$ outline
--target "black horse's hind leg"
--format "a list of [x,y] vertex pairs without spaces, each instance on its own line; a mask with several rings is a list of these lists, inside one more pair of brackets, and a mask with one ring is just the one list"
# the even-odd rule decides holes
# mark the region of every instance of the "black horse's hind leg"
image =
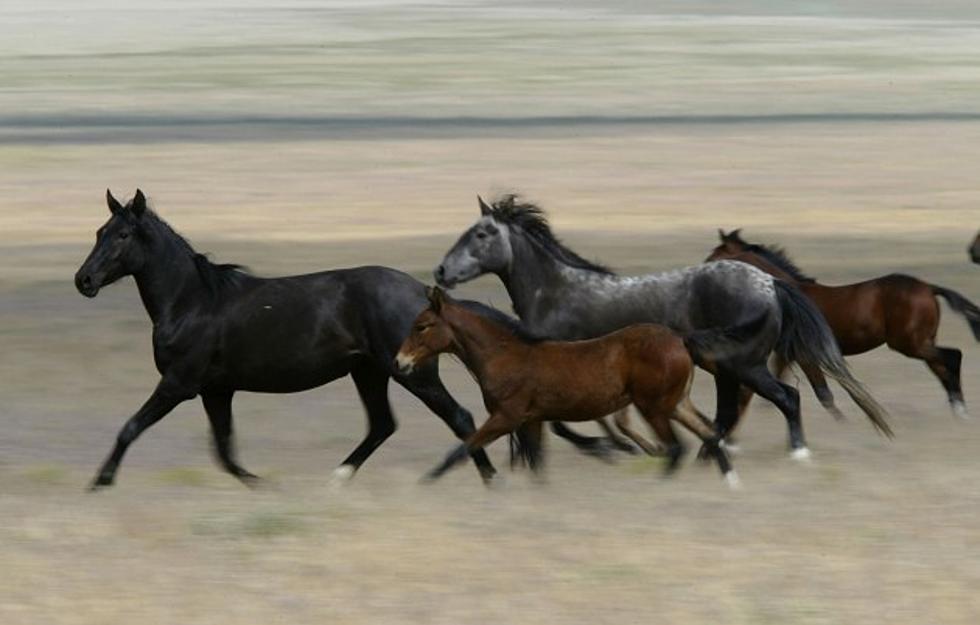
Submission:
[[752,388],[756,393],[775,404],[783,414],[786,420],[789,431],[789,441],[792,458],[802,460],[810,457],[810,453],[807,447],[801,422],[799,393],[796,389],[779,381],[772,374],[765,366],[759,365],[739,372],[739,376],[742,382]]
[[210,390],[201,392],[202,402],[210,422],[212,433],[216,458],[223,469],[241,481],[248,486],[253,486],[259,478],[239,465],[236,458],[233,430],[233,420],[231,407],[233,394],[231,391],[218,391]]
[[390,407],[387,390],[390,376],[371,362],[361,362],[350,371],[368,418],[368,431],[364,439],[334,472],[334,479],[340,481],[350,479],[371,454],[396,431],[396,423]]
[[[740,416],[739,410],[740,386],[738,379],[730,372],[720,367],[715,371],[716,401],[716,416],[714,424],[715,431],[721,440],[726,439],[736,426]],[[712,457],[712,452],[707,446],[701,445],[697,458],[702,461],[709,461]]]
[[596,457],[606,461],[611,461],[610,446],[606,438],[602,437],[598,437],[586,436],[579,434],[560,421],[554,421],[549,424],[550,428],[555,435],[570,442],[582,453]]
[[[423,369],[408,377],[396,377],[397,381],[425,404],[433,412],[440,417],[460,440],[465,440],[477,430],[471,413],[456,402],[445,387],[438,376],[438,369],[429,370]],[[497,473],[485,450],[480,449],[473,452],[472,457],[484,482],[490,482]]]
[[141,433],[164,417],[182,402],[193,397],[196,393],[185,389],[164,378],[158,385],[155,391],[134,416],[129,419],[118,434],[116,443],[109,457],[105,460],[90,487],[93,490],[112,485],[120,463],[128,447]]

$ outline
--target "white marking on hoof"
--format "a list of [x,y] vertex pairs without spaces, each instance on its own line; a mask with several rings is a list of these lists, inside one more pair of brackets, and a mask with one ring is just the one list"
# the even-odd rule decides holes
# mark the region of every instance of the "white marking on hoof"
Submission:
[[332,472],[331,485],[335,488],[341,487],[353,478],[356,471],[355,467],[346,464],[338,467]]
[[965,420],[969,420],[971,417],[964,402],[958,400],[951,403],[952,412],[957,418]]
[[790,452],[790,458],[797,461],[806,462],[811,461],[812,455],[809,449],[805,447],[800,448],[794,449]]
[[741,489],[742,485],[740,478],[734,470],[732,470],[724,474],[724,479],[730,490],[736,491]]
[[720,441],[720,446],[727,452],[734,455],[740,454],[742,450],[740,444],[736,443],[730,443],[725,440]]

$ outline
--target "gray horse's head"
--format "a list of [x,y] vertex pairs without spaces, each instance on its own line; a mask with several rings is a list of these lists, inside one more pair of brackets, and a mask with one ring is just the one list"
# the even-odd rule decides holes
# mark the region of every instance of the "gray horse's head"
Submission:
[[476,223],[464,232],[434,271],[434,276],[437,283],[446,288],[452,288],[457,284],[471,280],[486,273],[504,273],[510,266],[513,256],[508,225],[497,220],[494,215],[493,209],[477,196],[481,214]]

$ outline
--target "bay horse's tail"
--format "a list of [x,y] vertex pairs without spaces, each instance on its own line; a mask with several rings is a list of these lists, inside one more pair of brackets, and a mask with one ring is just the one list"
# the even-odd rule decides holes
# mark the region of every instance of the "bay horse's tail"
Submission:
[[935,295],[943,297],[954,311],[959,313],[966,318],[974,335],[976,340],[980,342],[980,309],[965,297],[958,292],[933,284],[928,284]]
[[886,436],[892,437],[893,433],[887,422],[888,413],[853,376],[843,358],[835,337],[819,309],[798,289],[781,280],[773,280],[782,313],[782,328],[776,346],[776,352],[788,362],[798,362],[816,367],[838,382],[865,413],[877,429]]

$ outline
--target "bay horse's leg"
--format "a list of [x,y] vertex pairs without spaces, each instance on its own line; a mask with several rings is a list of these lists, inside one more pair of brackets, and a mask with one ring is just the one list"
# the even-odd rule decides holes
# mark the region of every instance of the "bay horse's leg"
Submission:
[[671,413],[663,410],[658,406],[649,404],[640,398],[634,397],[634,401],[638,410],[654,432],[657,437],[666,447],[667,464],[665,470],[665,475],[670,475],[675,471],[685,451],[684,447],[677,437],[670,420]]
[[[830,389],[823,373],[819,368],[810,364],[805,365],[801,363],[800,368],[809,382],[815,393],[818,400],[821,404],[836,420],[841,421],[845,420],[843,413],[837,408],[833,394]],[[777,371],[777,378],[782,379],[781,372]]]
[[935,346],[925,358],[926,363],[940,381],[947,393],[948,400],[955,416],[965,419],[969,417],[962,392],[960,372],[961,371],[962,353],[959,349]]
[[455,447],[446,457],[442,463],[428,473],[423,479],[430,481],[434,480],[442,476],[446,471],[464,460],[470,454],[481,449],[498,438],[513,431],[517,423],[499,413],[495,413],[465,442]]
[[615,413],[614,418],[617,427],[623,434],[629,438],[646,453],[651,456],[663,456],[665,452],[663,446],[654,443],[648,440],[630,427],[629,416],[629,409],[626,407]]
[[[464,441],[477,430],[471,413],[460,405],[449,393],[438,376],[438,370],[434,365],[431,369],[420,369],[410,376],[395,378],[399,383],[420,400],[445,423],[458,438]],[[473,453],[472,457],[484,482],[488,483],[493,479],[497,472],[484,450],[478,450]]]
[[704,445],[715,458],[726,482],[733,489],[738,487],[740,483],[739,479],[732,467],[725,451],[720,444],[721,440],[711,425],[705,423],[702,417],[688,396],[676,408],[673,418],[701,439]]
[[801,460],[809,459],[811,454],[806,444],[800,416],[800,403],[798,390],[776,379],[765,365],[757,365],[738,372],[739,377],[743,384],[750,386],[756,393],[775,404],[783,414],[787,422],[789,433],[790,454],[792,459]]
[[133,417],[129,419],[118,434],[116,443],[109,457],[105,460],[91,485],[89,490],[95,490],[112,485],[119,465],[128,447],[141,433],[164,417],[182,402],[197,394],[184,388],[179,384],[165,378],[158,385],[153,393]]
[[389,374],[370,362],[360,362],[350,372],[368,417],[368,431],[364,439],[333,473],[333,481],[337,483],[350,479],[371,454],[388,438],[393,434],[397,427],[390,405],[387,392],[389,380]]
[[232,402],[233,392],[208,390],[201,393],[202,402],[211,424],[215,455],[222,468],[248,486],[254,486],[259,478],[239,465],[236,457],[233,430]]

